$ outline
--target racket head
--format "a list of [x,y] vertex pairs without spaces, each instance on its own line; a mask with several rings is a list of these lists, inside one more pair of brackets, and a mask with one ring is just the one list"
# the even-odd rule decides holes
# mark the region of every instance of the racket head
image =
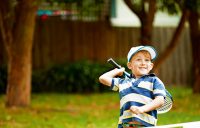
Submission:
[[164,100],[164,104],[160,107],[157,109],[158,114],[162,114],[167,112],[172,108],[173,104],[173,99],[171,94],[166,90],[165,89],[166,95],[166,96]]

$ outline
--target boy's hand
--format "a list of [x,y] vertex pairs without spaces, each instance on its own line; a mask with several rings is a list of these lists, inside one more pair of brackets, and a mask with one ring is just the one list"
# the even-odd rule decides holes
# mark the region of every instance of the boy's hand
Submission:
[[111,86],[112,84],[112,78],[113,78],[118,75],[119,76],[123,75],[123,73],[125,70],[125,68],[119,68],[121,69],[116,68],[112,70],[105,73],[99,77],[100,84],[101,83],[105,85]]
[[141,114],[145,112],[143,108],[142,107],[132,106],[131,105],[130,110],[131,112],[135,114]]
[[125,71],[125,68],[123,67],[119,69],[117,68],[115,69],[117,73],[117,75],[122,76],[124,71]]

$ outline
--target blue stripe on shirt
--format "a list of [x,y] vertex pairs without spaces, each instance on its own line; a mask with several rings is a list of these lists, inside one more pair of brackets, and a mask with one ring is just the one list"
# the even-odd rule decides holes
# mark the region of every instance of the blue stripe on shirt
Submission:
[[[120,102],[123,98],[123,97],[129,94],[137,94],[139,96],[140,94],[142,99],[142,97],[146,97],[153,100],[156,96],[165,96],[165,93],[159,93],[164,91],[161,91],[165,89],[164,85],[160,79],[159,79],[154,75],[146,75],[133,82],[132,81],[131,79],[120,79],[122,78],[115,79],[117,78],[112,79],[112,83],[111,88],[115,88],[115,86],[119,86],[117,87],[121,90],[119,91],[120,97]],[[126,99],[128,101],[123,101],[123,106],[121,106],[120,112],[120,116],[122,116],[124,111],[129,110],[132,105],[136,106],[140,106],[144,105],[144,104],[136,102],[137,101],[129,101]],[[143,121],[140,119],[136,117],[132,117],[128,118],[123,118],[122,122],[128,122],[129,120],[134,121],[132,120],[137,120],[146,126],[152,126],[152,124],[150,124],[147,122]],[[150,115],[156,119],[157,119],[157,112],[156,110],[146,113],[149,115]],[[147,83],[147,84],[151,85],[152,82],[153,87],[149,86],[149,88],[146,88],[145,85],[143,85],[141,85],[145,88],[137,86],[142,82],[145,84]],[[127,84],[130,83],[131,81],[130,87],[123,86],[123,84]],[[162,90],[154,92],[152,91],[156,89],[157,90]],[[125,88],[125,89],[122,88],[126,87]]]

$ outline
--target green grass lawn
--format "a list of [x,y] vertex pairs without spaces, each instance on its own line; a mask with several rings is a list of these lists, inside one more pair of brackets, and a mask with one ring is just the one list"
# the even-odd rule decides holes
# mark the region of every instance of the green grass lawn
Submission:
[[[112,92],[111,93],[91,94],[32,94],[32,100],[31,104],[29,108],[13,109],[7,109],[4,107],[5,95],[0,95],[0,127],[3,128],[113,128],[117,127],[118,118],[119,112],[119,104],[118,93]],[[168,89],[172,94],[174,98],[174,105],[171,111],[165,114],[159,115],[158,121],[158,125],[162,125],[166,124],[187,122],[192,121],[196,121],[200,120],[200,95],[193,95],[191,89],[185,88],[174,88]]]

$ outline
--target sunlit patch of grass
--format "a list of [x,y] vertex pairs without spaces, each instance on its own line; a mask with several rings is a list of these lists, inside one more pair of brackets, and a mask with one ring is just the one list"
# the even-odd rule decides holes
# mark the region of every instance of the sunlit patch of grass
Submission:
[[32,94],[32,105],[28,108],[6,109],[3,102],[5,98],[4,96],[0,96],[0,127],[13,128],[64,128],[68,127],[73,128],[94,128],[111,127],[115,127],[117,126],[119,106],[117,93],[104,93],[100,94]]
[[[0,96],[0,127],[5,128],[69,128],[112,128],[117,127],[118,118],[119,114],[119,98],[118,93],[114,92],[109,93],[89,94],[54,94],[50,93],[46,94],[32,94],[32,101],[30,107],[24,108],[6,109],[4,106],[5,96],[3,95]],[[171,111],[165,114],[159,115],[158,120],[158,125],[187,122],[200,120],[200,103],[199,105],[200,98],[200,94],[192,94],[191,88],[182,88],[177,87],[173,88],[168,88],[174,98],[174,105]]]

